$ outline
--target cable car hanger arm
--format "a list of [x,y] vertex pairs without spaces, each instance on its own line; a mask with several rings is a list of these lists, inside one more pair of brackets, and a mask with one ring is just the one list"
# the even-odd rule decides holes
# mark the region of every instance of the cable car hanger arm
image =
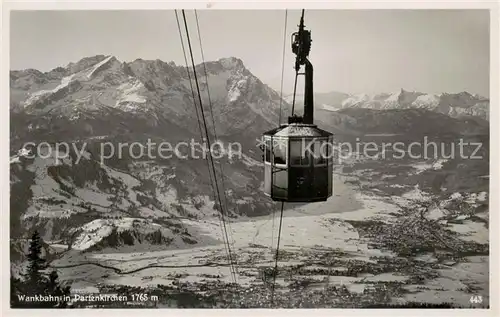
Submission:
[[[292,34],[291,41],[292,51],[296,56],[295,64],[296,76],[297,79],[301,65],[305,65],[305,69],[304,73],[300,73],[301,74],[305,75],[304,100],[304,114],[302,118],[293,115],[289,119],[289,123],[300,122],[307,124],[313,124],[314,118],[313,119],[314,104],[313,81],[313,67],[308,58],[310,52],[312,39],[311,38],[311,32],[305,29],[304,20],[304,10],[303,8],[299,26],[299,31]],[[294,89],[294,101],[296,92]]]
[[298,72],[300,68],[300,66],[305,64],[311,48],[311,33],[309,30],[305,30],[304,19],[304,10],[303,8],[299,26],[299,31],[292,33],[291,39],[292,47],[292,51],[296,56],[295,70]]

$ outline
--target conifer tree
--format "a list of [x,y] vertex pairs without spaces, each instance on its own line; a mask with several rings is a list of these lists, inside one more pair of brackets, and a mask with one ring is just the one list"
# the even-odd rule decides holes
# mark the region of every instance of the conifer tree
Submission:
[[[43,241],[36,230],[32,236],[29,246],[29,250],[27,256],[28,264],[26,273],[22,274],[23,280],[16,278],[11,272],[11,308],[64,308],[68,307],[68,303],[64,301],[65,297],[70,295],[70,286],[64,287],[60,285],[58,274],[54,269],[47,277],[44,271],[47,267],[46,259],[41,256],[42,251]],[[37,295],[42,296],[52,295],[57,296],[62,300],[54,301],[24,301],[19,297],[24,296],[28,297]]]
[[27,271],[24,275],[25,279],[26,290],[30,293],[25,295],[30,295],[43,294],[43,285],[46,279],[42,271],[46,269],[46,261],[41,257],[42,245],[42,240],[38,231],[35,231],[32,236],[29,247],[29,250],[27,255],[28,263]]

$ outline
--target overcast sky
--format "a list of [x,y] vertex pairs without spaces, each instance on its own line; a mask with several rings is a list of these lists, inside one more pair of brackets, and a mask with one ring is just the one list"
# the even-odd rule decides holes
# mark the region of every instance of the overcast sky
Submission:
[[[315,89],[319,92],[340,91],[350,93],[396,92],[401,88],[432,93],[467,91],[489,96],[489,11],[482,10],[306,10],[305,24],[312,32],[313,41],[310,58],[315,67]],[[35,68],[44,71],[76,61],[84,57],[100,54],[113,55],[122,61],[131,61],[137,58],[173,61],[184,66],[184,61],[174,11],[17,11],[11,13],[11,69]],[[247,68],[264,82],[279,91],[280,85],[285,11],[214,10],[208,11],[199,10],[198,14],[205,59],[212,60],[232,56],[241,58]],[[290,33],[296,31],[301,11],[288,11],[284,92],[293,92],[294,63],[290,45]],[[192,10],[186,12],[196,62],[201,62],[201,58],[194,14]]]

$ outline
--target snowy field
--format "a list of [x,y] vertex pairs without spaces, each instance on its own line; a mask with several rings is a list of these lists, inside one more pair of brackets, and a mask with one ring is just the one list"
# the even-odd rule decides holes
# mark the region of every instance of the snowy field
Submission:
[[[72,280],[74,290],[80,292],[93,289],[96,284],[113,284],[146,287],[161,284],[170,286],[174,282],[199,282],[218,280],[232,282],[219,220],[208,217],[201,221],[182,220],[199,243],[195,245],[185,245],[175,250],[161,250],[157,248],[146,251],[147,246],[143,245],[85,253],[70,251],[51,265],[58,267],[63,280]],[[347,270],[343,265],[313,264],[314,254],[335,252],[338,261],[363,261],[376,264],[378,258],[396,258],[392,252],[373,248],[366,239],[362,239],[356,229],[347,220],[377,220],[385,222],[393,221],[401,203],[360,193],[343,181],[342,176],[335,175],[335,194],[329,201],[297,207],[285,210],[279,251],[287,256],[278,262],[279,269],[304,264],[310,269],[318,266],[338,271]],[[466,306],[471,295],[481,295],[485,304],[488,300],[488,256],[466,258],[463,263],[441,264],[434,279],[428,280],[422,285],[404,285],[409,294],[394,301],[452,302]],[[228,224],[229,239],[232,244],[232,250],[237,259],[237,282],[244,287],[263,282],[259,276],[259,267],[270,267],[274,265],[274,255],[280,214],[276,211],[274,220],[272,216],[242,219]],[[351,292],[362,292],[373,284],[383,282],[395,282],[404,283],[409,277],[397,272],[377,274],[365,274],[357,277],[340,276],[310,275],[306,278],[330,285],[346,285]],[[480,232],[481,242],[487,242],[488,229],[480,224],[470,221],[452,225],[453,231],[464,232],[464,238],[470,237],[470,231]],[[403,196],[400,200],[426,197],[414,189]],[[433,254],[416,259],[426,263],[436,263]],[[278,278],[277,283],[287,285],[287,279]]]

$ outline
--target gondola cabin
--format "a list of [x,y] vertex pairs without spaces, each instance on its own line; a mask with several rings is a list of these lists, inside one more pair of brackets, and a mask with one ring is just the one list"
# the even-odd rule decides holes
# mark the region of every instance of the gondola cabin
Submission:
[[333,156],[333,134],[320,129],[313,124],[289,123],[267,132],[263,134],[264,146],[264,174],[265,194],[275,201],[294,202],[311,202],[326,201],[332,194]]

